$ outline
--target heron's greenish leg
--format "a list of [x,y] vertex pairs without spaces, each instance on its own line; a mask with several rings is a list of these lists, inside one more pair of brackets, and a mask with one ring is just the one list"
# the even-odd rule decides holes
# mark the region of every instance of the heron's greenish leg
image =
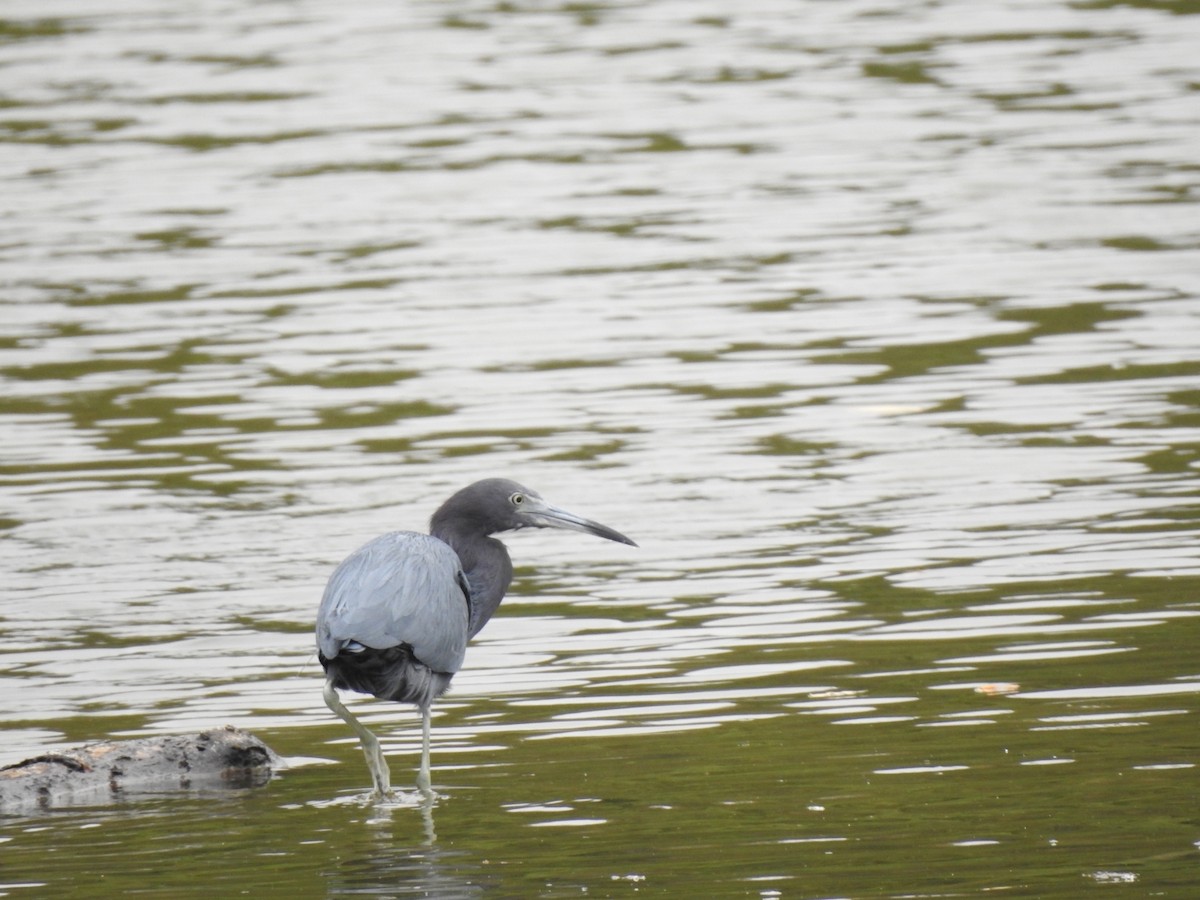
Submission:
[[390,772],[376,736],[359,721],[342,703],[331,680],[327,680],[323,692],[324,699],[328,707],[351,727],[359,737],[367,763],[372,775],[375,796],[380,799],[386,797],[390,790]]
[[420,768],[417,779],[417,787],[423,794],[432,795],[430,758],[431,716],[430,706],[425,706],[421,708],[422,724],[422,751]]

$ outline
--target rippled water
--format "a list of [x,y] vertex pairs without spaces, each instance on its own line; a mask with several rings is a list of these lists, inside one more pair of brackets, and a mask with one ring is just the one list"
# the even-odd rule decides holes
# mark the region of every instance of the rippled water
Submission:
[[[0,895],[508,896],[1079,896],[1120,884],[1143,895],[1192,897],[1198,875],[1200,423],[1197,4],[1189,2],[704,2],[213,2],[10,0],[0,13],[0,379],[0,686],[0,763],[94,739],[237,725],[256,731],[295,763],[266,789],[223,797],[164,797],[0,822]],[[511,476],[638,539],[640,550],[560,533],[512,536],[518,581],[435,714],[435,808],[370,809],[353,801],[369,780],[356,745],[323,705],[310,627],[325,577],[343,556],[377,532],[418,527],[452,489],[491,473]],[[420,738],[410,710],[361,701],[405,784]]]

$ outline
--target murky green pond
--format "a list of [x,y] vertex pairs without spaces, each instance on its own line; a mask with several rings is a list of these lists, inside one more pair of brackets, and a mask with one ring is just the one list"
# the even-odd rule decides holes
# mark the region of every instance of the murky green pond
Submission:
[[[261,735],[292,764],[266,787],[238,792],[124,797],[110,806],[0,817],[0,896],[758,897],[801,898],[1196,896],[1200,888],[1200,287],[1198,6],[1192,2],[648,0],[622,2],[9,0],[0,12],[0,765],[87,741],[240,726]],[[361,802],[369,777],[355,740],[324,706],[310,627],[326,576],[356,546],[384,530],[418,529],[449,492],[488,474],[512,477],[637,539],[638,550],[558,532],[512,535],[517,582],[434,716],[435,804]],[[364,699],[356,707],[383,738],[397,783],[411,784],[420,732],[412,710]]]

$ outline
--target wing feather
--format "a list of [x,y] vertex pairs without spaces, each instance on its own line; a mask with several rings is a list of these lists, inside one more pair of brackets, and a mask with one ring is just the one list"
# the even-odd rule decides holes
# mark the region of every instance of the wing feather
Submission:
[[446,544],[431,536],[409,532],[393,532],[376,538],[354,552],[335,569],[327,584],[317,617],[317,641],[320,652],[330,660],[353,642],[379,650],[409,644],[415,657],[436,672],[453,673],[461,669],[468,637],[469,605],[463,588],[467,583],[457,554]]

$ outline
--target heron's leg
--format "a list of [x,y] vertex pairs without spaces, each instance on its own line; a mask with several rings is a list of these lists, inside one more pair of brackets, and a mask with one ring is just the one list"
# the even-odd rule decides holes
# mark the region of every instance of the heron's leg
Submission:
[[374,792],[377,798],[384,798],[390,790],[390,772],[376,736],[361,723],[342,703],[331,680],[327,680],[323,692],[324,699],[328,707],[351,727],[359,737],[368,766],[371,772],[374,786]]
[[417,778],[417,787],[424,794],[428,796],[432,795],[430,763],[431,713],[430,706],[422,706],[421,710],[422,722],[422,750],[420,768]]

